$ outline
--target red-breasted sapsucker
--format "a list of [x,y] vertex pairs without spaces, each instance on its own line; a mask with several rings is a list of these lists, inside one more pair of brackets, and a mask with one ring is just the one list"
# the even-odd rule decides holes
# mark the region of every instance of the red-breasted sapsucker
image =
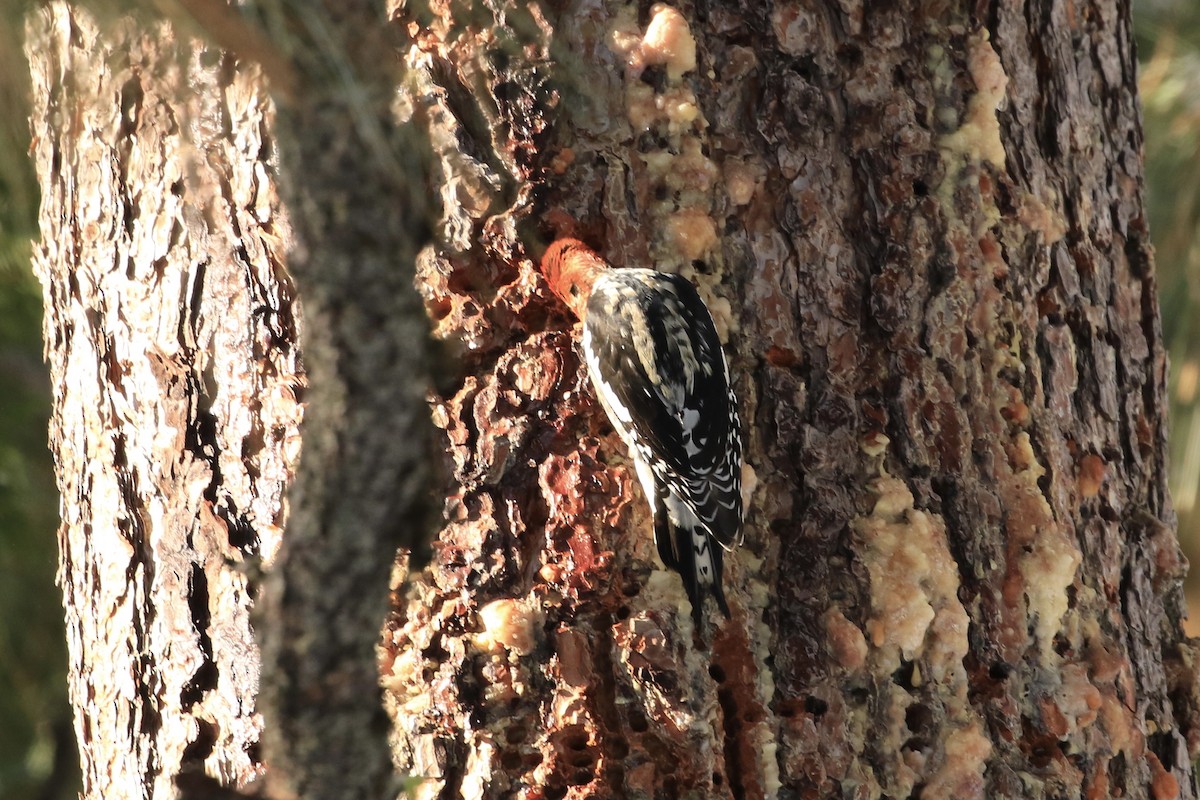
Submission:
[[729,613],[722,586],[723,552],[741,541],[742,507],[741,487],[742,445],[736,398],[731,389],[727,365],[710,312],[691,283],[681,276],[647,269],[614,269],[578,239],[560,239],[549,246],[540,267],[552,290],[583,323],[582,348],[593,386],[614,428],[627,445],[653,513],[656,544],[664,564],[681,575],[699,627],[706,593],[711,593],[726,617]]

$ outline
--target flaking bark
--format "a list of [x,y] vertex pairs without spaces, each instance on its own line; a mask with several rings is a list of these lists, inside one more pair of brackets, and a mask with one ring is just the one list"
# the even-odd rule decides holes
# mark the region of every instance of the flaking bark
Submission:
[[[423,234],[422,185],[385,162],[401,140],[391,115],[414,116],[432,141],[443,218],[415,263],[427,314],[462,366],[432,406],[451,474],[433,563],[407,581],[399,568],[380,655],[397,767],[427,778],[418,792],[441,797],[1194,797],[1196,648],[1181,636],[1180,559],[1165,484],[1164,361],[1141,198],[1140,137],[1127,6],[1103,0],[1084,4],[826,6],[412,5],[390,10],[412,80],[397,97],[381,20],[356,3],[319,25],[306,7],[278,46],[296,71],[281,168],[273,162],[272,112],[255,68],[177,37],[171,26],[99,28],[68,5],[53,4],[32,23],[35,149],[44,195],[37,267],[46,292],[47,353],[56,387],[52,438],[64,500],[62,567],[86,797],[172,796],[179,774],[242,787],[259,774],[258,656],[247,618],[255,581],[240,565],[259,555],[272,583],[262,617],[273,795],[375,797],[389,785],[370,649],[393,545],[417,542],[425,459],[417,409],[428,370],[407,266]],[[726,561],[731,620],[708,642],[695,638],[679,578],[656,568],[644,499],[582,372],[571,323],[532,268],[542,243],[569,231],[618,264],[686,272],[700,286],[726,339],[747,432],[748,542]],[[300,388],[295,300],[281,258],[292,237],[272,188],[282,167],[302,250],[293,263],[305,294],[312,409],[286,548],[278,560],[283,490],[295,466]]]
[[[401,766],[431,778],[420,790],[430,797],[897,797],[1194,796],[1195,648],[1181,636],[1181,561],[1165,481],[1164,362],[1141,194],[1141,140],[1127,3],[1097,1],[1080,5],[807,3],[656,6],[582,3],[453,5],[398,13],[415,33],[444,195],[464,200],[447,206],[439,245],[423,254],[420,278],[439,335],[470,350],[461,385],[434,407],[452,457],[454,484],[432,568],[400,591],[384,664]],[[534,274],[540,243],[565,232],[586,240],[614,264],[684,271],[700,285],[725,333],[746,424],[752,493],[746,546],[728,559],[726,589],[734,615],[707,651],[693,636],[678,580],[654,569],[644,499],[582,375],[570,322]]]
[[64,593],[70,660],[70,691],[82,761],[84,798],[175,797],[177,780],[209,775],[235,787],[250,784],[261,772],[257,707],[261,662],[249,619],[256,583],[249,564],[272,562],[280,543],[284,492],[299,451],[300,388],[294,291],[281,266],[287,231],[276,197],[270,143],[273,114],[257,68],[210,50],[162,20],[141,25],[129,17],[101,27],[88,13],[54,2],[30,16],[27,49],[33,76],[33,152],[41,185],[41,240],[35,249],[35,269],[44,289],[46,350],[55,394],[50,436],[62,499],[59,581]]
[[388,722],[381,703],[376,648],[387,611],[388,585],[398,547],[424,552],[428,546],[434,454],[426,395],[429,391],[429,326],[413,283],[416,247],[427,238],[426,152],[415,126],[400,124],[396,102],[401,63],[381,5],[363,0],[287,3],[277,43],[294,66],[295,88],[281,103],[279,130],[285,194],[298,241],[288,260],[305,302],[305,368],[310,379],[301,467],[291,494],[291,514],[278,565],[267,580],[261,624],[265,663],[263,691],[272,791],[307,798],[378,798],[394,796],[400,790],[387,747]]
[[[35,156],[43,185],[42,240],[36,266],[46,292],[47,353],[56,389],[52,440],[64,502],[61,569],[72,657],[70,678],[88,798],[222,796],[238,790],[278,797],[381,797],[396,792],[374,654],[397,545],[420,548],[428,530],[427,325],[412,280],[415,244],[424,234],[423,166],[417,137],[399,135],[394,98],[399,60],[381,9],[368,3],[292,6],[273,43],[227,8],[196,6],[212,34],[244,49],[235,55],[180,31],[179,24],[138,15],[101,25],[80,9],[56,2],[31,20],[28,53],[33,67]],[[299,308],[289,271],[298,274],[307,300],[304,372],[299,362]],[[283,92],[286,112],[278,122],[256,54],[273,68],[272,87]],[[307,406],[304,469],[296,476],[302,401]],[[286,539],[283,492],[295,477]],[[296,235],[278,197],[285,185]]]

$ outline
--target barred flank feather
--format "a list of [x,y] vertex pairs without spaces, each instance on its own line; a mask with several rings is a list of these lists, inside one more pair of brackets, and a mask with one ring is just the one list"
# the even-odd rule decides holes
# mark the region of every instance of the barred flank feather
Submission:
[[593,251],[576,239],[561,239],[551,244],[540,265],[552,291],[583,321],[582,346],[591,380],[614,428],[628,447],[653,512],[656,544],[664,564],[681,575],[698,627],[703,618],[704,598],[711,594],[726,617],[730,614],[723,590],[723,551],[741,542],[742,506],[741,489],[742,447],[736,399],[731,389],[727,365],[711,314],[690,282],[680,276],[642,269],[613,269]]
[[722,611],[729,614],[722,587],[723,551],[740,542],[742,507],[740,487],[741,453],[740,425],[723,354],[711,317],[691,284],[681,277],[644,270],[613,270],[596,278],[585,316],[583,347],[592,381],[614,427],[631,450],[644,489],[656,513],[665,510],[666,520],[655,525],[656,542],[664,563],[681,574],[697,620],[702,618],[704,596],[712,593]]

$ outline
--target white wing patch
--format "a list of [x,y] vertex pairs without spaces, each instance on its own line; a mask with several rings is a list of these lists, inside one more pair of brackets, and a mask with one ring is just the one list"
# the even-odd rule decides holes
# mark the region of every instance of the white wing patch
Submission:
[[[664,505],[679,534],[672,546],[676,553],[690,541],[689,561],[694,563],[696,582],[713,585],[717,567],[716,541],[727,551],[742,540],[740,513],[740,488],[741,446],[736,399],[728,382],[728,363],[713,331],[695,329],[709,319],[698,319],[694,301],[661,274],[646,270],[626,269],[609,272],[596,278],[583,327],[582,344],[591,381],[612,425],[631,452],[642,485],[652,506]],[[674,454],[653,452],[652,443],[639,440],[643,420],[634,420],[634,409],[658,407],[675,421],[675,427],[664,421],[667,448],[679,448]],[[729,418],[720,424],[704,417],[709,388],[716,379],[726,384]],[[639,371],[643,376],[639,385],[627,386],[613,381],[633,380]],[[719,456],[712,451],[719,441],[726,452]],[[605,339],[597,349],[597,336]]]
[[622,439],[629,445],[629,426],[632,422],[632,412],[623,404],[604,379],[601,371],[597,353],[592,346],[591,332],[585,321],[582,339],[582,347],[590,376],[593,384],[598,390],[598,396],[609,418],[613,423]]
[[705,439],[696,439],[693,433],[700,421],[699,411],[691,408],[684,408],[682,418],[682,427],[685,450],[690,457],[698,456],[703,450]]
[[[685,323],[686,315],[682,313],[682,303],[673,287],[663,282],[659,274],[649,270],[621,270],[621,279],[632,278],[653,290],[657,298],[672,312],[661,316],[665,338],[659,341],[652,335],[645,317],[638,313],[636,289],[612,274],[603,275],[594,283],[593,292],[605,301],[608,316],[627,326],[629,340],[654,392],[673,416],[680,419],[685,412],[685,399],[695,388],[698,372],[702,369],[692,349],[692,333]],[[664,355],[679,363],[682,371],[679,380],[664,374],[660,360]]]

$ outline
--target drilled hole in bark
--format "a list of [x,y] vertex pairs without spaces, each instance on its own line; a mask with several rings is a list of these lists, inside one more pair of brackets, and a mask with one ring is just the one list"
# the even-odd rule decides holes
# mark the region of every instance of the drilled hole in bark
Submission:
[[929,731],[933,724],[933,713],[926,705],[918,703],[909,706],[906,710],[905,715],[906,726],[914,734],[920,735]]
[[444,298],[439,298],[427,302],[426,306],[428,314],[434,322],[440,322],[450,315],[453,308],[452,304]]
[[957,266],[945,259],[939,258],[930,261],[927,272],[931,292],[938,295],[947,288],[957,277]]
[[574,772],[570,780],[570,784],[578,786],[587,784],[592,781],[593,775],[591,771],[579,769]]
[[725,682],[726,678],[725,672],[721,666],[713,663],[709,668],[709,674],[713,681],[719,684]]
[[790,70],[805,81],[810,83],[814,80],[816,73],[816,67],[812,57],[806,57],[793,60],[787,65]]
[[929,191],[928,185],[922,180],[919,179],[912,182],[912,190],[915,196],[924,197],[928,195]]
[[519,744],[524,742],[527,737],[527,729],[523,726],[518,725],[507,728],[505,732],[505,736],[508,743],[513,744]]
[[667,76],[665,66],[656,64],[647,66],[640,75],[640,80],[644,83],[652,87],[656,93],[661,93],[666,89]]
[[562,742],[567,748],[577,751],[582,751],[588,748],[588,736],[586,732],[577,727],[569,732],[563,731]]
[[1061,753],[1061,746],[1056,736],[1047,732],[1034,723],[1030,718],[1023,716],[1021,720],[1022,727],[1021,748],[1028,760],[1035,768],[1042,769],[1048,767]]
[[628,606],[623,605],[618,608],[616,614],[616,618],[622,622],[630,617],[631,611]]
[[1030,761],[1036,768],[1043,769],[1048,767],[1053,760],[1055,748],[1044,745],[1038,745],[1031,748],[1030,757]]
[[722,774],[718,772],[713,772],[712,778],[712,782],[714,787],[718,788],[722,786],[724,781],[724,778]]
[[1158,758],[1165,770],[1172,771],[1177,765],[1177,752],[1175,734],[1164,732],[1149,735],[1148,742],[1150,748]]
[[501,763],[506,772],[516,773],[522,770],[523,759],[520,753],[514,751],[510,751],[503,754],[501,758]]
[[814,696],[808,696],[805,700],[804,707],[806,712],[816,717],[823,716],[828,710],[828,703],[822,699]]
[[[463,264],[455,264],[446,279],[446,287],[449,292],[456,295],[467,296],[474,294],[481,288],[479,270],[475,265]],[[473,315],[478,312],[478,308],[468,301],[463,306],[464,316]]]
[[912,661],[903,660],[901,665],[892,675],[893,682],[906,689],[913,689],[912,680],[914,672],[914,665]]
[[551,785],[547,785],[544,791],[545,797],[549,800],[563,800],[565,797],[568,791],[566,786]]
[[1013,666],[1005,662],[1001,661],[993,664],[989,670],[989,674],[992,679],[999,681],[1005,680],[1011,676],[1014,670]]
[[638,733],[642,733],[648,731],[648,721],[644,715],[636,711],[630,714],[629,723],[630,729]]
[[616,737],[611,739],[607,740],[606,749],[608,755],[615,759],[623,759],[629,754],[629,744],[624,738]]

